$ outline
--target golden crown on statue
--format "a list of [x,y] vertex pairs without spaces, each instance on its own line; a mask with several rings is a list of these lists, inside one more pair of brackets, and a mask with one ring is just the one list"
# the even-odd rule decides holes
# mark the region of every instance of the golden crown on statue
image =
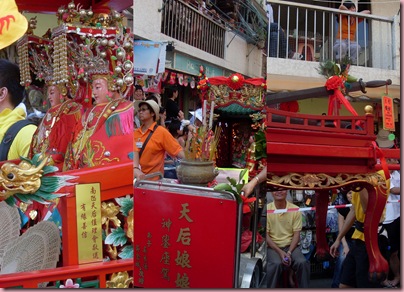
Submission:
[[133,90],[132,87],[134,81],[133,72],[133,35],[128,28],[123,27],[123,16],[119,13],[113,10],[104,11],[101,13],[95,13],[91,10],[83,10],[78,4],[77,8],[73,2],[69,2],[67,9],[61,6],[58,11],[58,19],[62,24],[52,31],[55,50],[55,74],[59,83],[64,83],[68,78],[68,74],[71,74],[68,69],[68,64],[72,63],[75,67],[74,77],[79,84],[82,81],[86,83],[90,82],[95,78],[101,76],[107,80],[110,91],[118,91],[125,97],[131,96]]
[[20,84],[24,86],[29,86],[32,82],[31,71],[35,78],[41,81],[44,80],[47,85],[53,85],[53,62],[52,60],[53,44],[51,40],[45,37],[38,37],[27,31],[27,33],[17,41],[17,52],[19,59],[19,63],[21,74],[21,79]]

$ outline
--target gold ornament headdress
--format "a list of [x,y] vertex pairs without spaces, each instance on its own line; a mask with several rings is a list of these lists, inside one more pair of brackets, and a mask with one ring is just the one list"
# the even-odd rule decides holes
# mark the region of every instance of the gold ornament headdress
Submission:
[[70,58],[75,67],[75,81],[87,83],[98,78],[105,78],[108,82],[109,90],[120,92],[123,96],[127,97],[131,95],[134,80],[133,75],[133,36],[128,29],[124,28],[122,24],[123,18],[121,14],[113,10],[108,13],[95,13],[91,10],[85,10],[71,2],[66,9],[62,6],[58,11],[58,20],[61,25],[52,31],[55,51],[55,75],[60,82],[64,82],[68,77],[69,72],[68,67],[68,59]]
[[34,75],[35,79],[44,80],[49,83],[52,79],[53,72],[51,56],[52,44],[50,40],[30,34],[26,34],[18,40],[17,45],[17,52],[19,59],[19,65],[21,73],[21,77],[20,84],[26,87],[32,83],[31,71]]
[[62,95],[67,96],[67,86],[69,82],[59,83],[55,81],[54,75],[53,48],[53,41],[49,39],[49,35],[48,33],[41,37],[33,35],[33,31],[36,27],[36,17],[29,20],[29,27],[26,34],[22,38],[18,40],[17,47],[17,51],[19,58],[19,62],[21,74],[21,79],[20,84],[27,87],[32,83],[32,77],[40,81],[44,80],[47,86],[56,85]]

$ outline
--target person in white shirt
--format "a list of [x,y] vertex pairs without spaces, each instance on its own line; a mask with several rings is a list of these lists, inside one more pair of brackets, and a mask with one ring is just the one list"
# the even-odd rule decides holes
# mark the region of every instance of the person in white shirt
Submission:
[[273,23],[274,22],[273,11],[271,4],[267,3],[266,6],[266,12],[268,19],[269,23]]
[[400,171],[395,170],[391,172],[390,185],[390,193],[387,201],[386,208],[386,216],[383,225],[387,232],[388,238],[390,245],[390,255],[389,262],[390,268],[394,276],[393,280],[384,280],[383,285],[387,287],[396,288],[400,282],[400,262],[399,258],[400,242],[400,202],[399,204],[400,196]]

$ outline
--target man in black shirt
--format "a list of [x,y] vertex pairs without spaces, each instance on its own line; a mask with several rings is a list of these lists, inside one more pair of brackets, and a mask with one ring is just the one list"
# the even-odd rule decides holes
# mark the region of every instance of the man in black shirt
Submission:
[[168,98],[168,99],[165,106],[166,110],[166,122],[170,122],[173,120],[181,120],[185,117],[183,113],[179,108],[177,103],[176,100],[178,97],[178,93],[179,93],[177,88],[165,88],[165,93]]

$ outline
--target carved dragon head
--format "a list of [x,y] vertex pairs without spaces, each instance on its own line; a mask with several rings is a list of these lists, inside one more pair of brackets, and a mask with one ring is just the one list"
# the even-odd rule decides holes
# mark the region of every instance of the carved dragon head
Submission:
[[33,194],[40,188],[41,184],[41,179],[43,172],[42,168],[46,165],[47,159],[43,159],[38,166],[30,163],[29,161],[23,160],[18,164],[15,164],[11,162],[7,162],[1,166],[0,173],[0,201],[5,200],[9,197],[18,193],[21,194]]
[[58,171],[57,167],[51,165],[47,165],[50,157],[45,157],[39,154],[35,154],[32,159],[32,160],[22,157],[20,163],[16,164],[11,162],[7,162],[2,165],[0,169],[0,201],[5,200],[10,206],[14,205],[15,201],[21,201],[27,203],[34,201],[45,204],[56,198],[58,198],[64,195],[57,193],[62,187],[75,184],[68,181],[76,178],[74,176],[62,175],[48,175]]

